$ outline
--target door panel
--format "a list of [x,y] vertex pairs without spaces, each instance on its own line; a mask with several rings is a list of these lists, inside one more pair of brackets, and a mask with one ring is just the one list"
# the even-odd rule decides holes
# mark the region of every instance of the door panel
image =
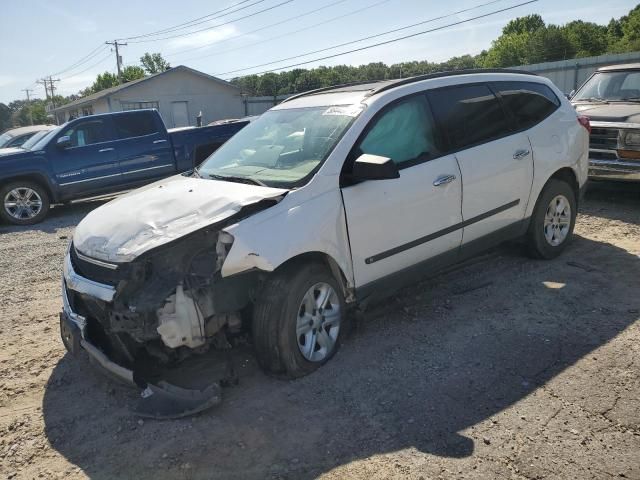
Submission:
[[[400,170],[400,179],[369,181],[343,188],[343,193],[356,286],[360,287],[385,276],[399,271],[444,252],[458,248],[462,240],[461,217],[461,189],[460,172],[454,156],[449,155]],[[455,175],[455,180],[438,186],[432,185],[437,179],[447,175]]]
[[164,129],[158,123],[154,114],[148,111],[131,111],[113,117],[116,133],[119,139],[118,144],[118,154],[120,169],[122,173],[124,182],[134,182],[141,180],[167,176],[175,171],[174,157],[171,148],[171,144]]
[[68,197],[89,194],[94,191],[117,185],[120,181],[120,172],[117,159],[118,154],[111,121],[108,117],[83,119],[71,125],[59,134],[58,139],[62,136],[69,136],[71,140],[71,146],[62,150],[56,146],[56,138],[52,143],[50,154],[52,167],[63,196]]
[[512,133],[515,127],[500,101],[485,83],[454,86],[429,92],[428,96],[436,117],[446,133],[449,150],[455,152],[462,176],[463,187],[462,214],[464,222],[463,243],[467,243],[521,220],[524,216],[533,180],[533,158],[532,149],[527,136],[522,133]]
[[462,206],[462,213],[465,223],[470,222],[465,228],[463,243],[471,241],[514,223],[524,218],[533,179],[533,159],[532,148],[526,134],[519,133],[456,153],[462,176],[464,192]]

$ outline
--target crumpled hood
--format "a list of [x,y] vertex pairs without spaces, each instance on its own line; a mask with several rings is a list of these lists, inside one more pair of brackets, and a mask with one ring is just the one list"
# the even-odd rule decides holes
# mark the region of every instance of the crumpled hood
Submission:
[[0,148],[0,157],[3,157],[9,155],[14,155],[25,154],[32,153],[27,150],[21,148],[15,147],[10,147],[8,148]]
[[283,196],[287,190],[221,181],[202,179],[177,175],[128,193],[92,211],[77,226],[73,239],[75,248],[85,255],[101,260],[113,262],[128,262],[145,252],[207,226],[221,221],[235,214],[245,206],[267,199],[273,199]]
[[608,104],[576,103],[574,106],[578,114],[587,115],[591,121],[623,122],[626,123],[640,123],[640,103],[612,103]]

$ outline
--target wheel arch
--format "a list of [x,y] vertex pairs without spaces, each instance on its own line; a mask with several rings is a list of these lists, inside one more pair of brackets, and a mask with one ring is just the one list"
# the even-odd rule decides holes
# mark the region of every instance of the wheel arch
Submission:
[[342,287],[345,300],[348,303],[355,301],[354,290],[348,281],[345,273],[336,260],[326,253],[319,251],[313,251],[300,254],[290,258],[278,266],[274,271],[275,272],[281,271],[282,269],[289,268],[293,266],[311,263],[319,263],[328,267],[335,279],[339,282]]
[[58,199],[46,178],[40,174],[34,173],[32,174],[27,174],[17,175],[9,177],[3,178],[0,182],[0,188],[2,188],[6,185],[13,182],[22,181],[31,182],[36,184],[43,188],[49,197],[50,204],[58,201]]
[[549,180],[554,179],[562,181],[570,185],[574,193],[576,201],[576,204],[578,204],[580,195],[580,188],[577,175],[571,167],[563,167],[552,174],[545,184],[548,184]]

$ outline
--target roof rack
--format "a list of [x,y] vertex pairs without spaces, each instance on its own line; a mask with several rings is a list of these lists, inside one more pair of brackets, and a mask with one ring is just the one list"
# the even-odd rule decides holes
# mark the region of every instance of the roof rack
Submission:
[[371,84],[382,82],[386,80],[375,80],[373,81],[365,81],[349,83],[335,85],[314,89],[293,95],[285,99],[280,103],[285,103],[292,100],[309,95],[312,95],[348,87]]
[[522,70],[501,68],[491,68],[487,69],[467,69],[438,72],[394,80],[364,81],[319,88],[291,96],[284,100],[283,103],[305,96],[329,92],[343,88],[361,85],[374,85],[377,83],[382,84],[377,88],[372,88],[366,95],[367,97],[400,86],[405,85],[424,80],[460,75],[484,73],[505,73],[537,76],[536,74]]

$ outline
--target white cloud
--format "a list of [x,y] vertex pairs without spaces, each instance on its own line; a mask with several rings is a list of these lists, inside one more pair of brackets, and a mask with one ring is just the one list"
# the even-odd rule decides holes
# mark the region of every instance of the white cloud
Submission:
[[15,77],[7,75],[0,75],[0,87],[3,87],[14,84],[18,79]]
[[192,35],[171,39],[168,44],[169,48],[174,49],[178,49],[188,47],[200,47],[207,44],[221,41],[233,36],[237,35],[237,28],[231,24],[218,28],[197,33]]

